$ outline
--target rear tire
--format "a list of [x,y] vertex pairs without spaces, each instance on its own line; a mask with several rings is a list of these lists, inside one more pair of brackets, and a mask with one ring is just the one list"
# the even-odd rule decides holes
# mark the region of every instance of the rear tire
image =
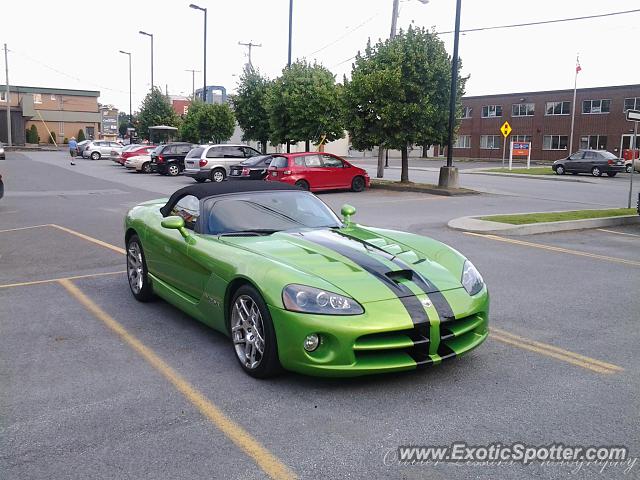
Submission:
[[563,175],[565,174],[565,170],[564,166],[560,165],[559,164],[556,168],[556,174],[559,175]]
[[611,177],[615,177],[617,174],[617,172],[607,172],[607,176]]
[[592,176],[596,177],[600,177],[602,175],[602,171],[599,169],[600,168],[596,166],[592,168],[591,171]]
[[295,182],[295,185],[303,190],[308,191],[310,190],[310,186],[308,182],[304,180],[299,180]]
[[235,355],[242,369],[249,375],[256,378],[267,378],[277,375],[282,369],[279,361],[275,331],[269,311],[260,293],[250,285],[243,285],[236,291],[230,304],[229,317],[230,332]]
[[632,171],[632,166],[633,165],[630,164],[626,165],[625,169],[626,173],[631,173]]
[[180,169],[178,165],[174,163],[175,164],[169,164],[167,167],[167,174],[170,176],[174,177],[180,174]]
[[132,293],[135,299],[141,302],[149,302],[153,297],[153,292],[151,284],[148,277],[148,272],[145,255],[139,237],[135,234],[128,239],[126,253],[126,261],[128,282]]
[[92,152],[90,156],[91,159],[94,160],[99,160],[101,156],[102,155],[98,152]]
[[357,176],[353,178],[351,185],[351,190],[354,192],[361,192],[365,189],[366,185],[365,179],[361,176]]
[[151,166],[149,162],[145,162],[142,166],[141,171],[144,173],[150,173],[151,171]]
[[212,182],[217,183],[224,181],[226,177],[226,173],[224,169],[220,168],[215,168],[211,173],[210,177]]

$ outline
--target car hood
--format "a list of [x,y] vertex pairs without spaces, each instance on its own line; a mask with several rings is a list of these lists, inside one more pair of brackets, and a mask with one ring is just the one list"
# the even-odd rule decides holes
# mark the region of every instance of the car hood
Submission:
[[[321,284],[327,282],[362,303],[385,300],[422,292],[429,293],[461,288],[460,272],[452,272],[423,252],[419,252],[367,230],[366,240],[359,239],[347,229],[314,229],[297,232],[278,232],[268,236],[250,237],[219,237],[222,241],[250,251],[264,258],[268,258],[317,278]],[[396,288],[398,283],[403,284],[403,288]]]

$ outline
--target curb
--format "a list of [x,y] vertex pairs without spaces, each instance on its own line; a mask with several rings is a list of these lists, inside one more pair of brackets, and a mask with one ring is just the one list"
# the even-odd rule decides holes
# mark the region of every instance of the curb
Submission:
[[443,196],[461,196],[476,195],[482,193],[477,191],[463,188],[455,189],[440,188],[434,185],[415,183],[402,184],[398,182],[381,182],[372,179],[370,185],[370,189],[388,190],[392,191],[424,193]]
[[590,219],[571,220],[565,221],[536,223],[521,225],[515,225],[489,221],[480,219],[476,217],[459,217],[448,222],[448,227],[457,230],[475,233],[511,235],[517,236],[586,229],[635,224],[640,224],[640,215],[627,215],[622,216]]
[[521,174],[517,174],[494,172],[471,171],[466,174],[472,174],[505,177],[520,178],[553,181],[575,182],[582,183],[588,183],[593,184],[599,182],[584,179],[567,177],[561,177],[557,175],[550,175],[546,176],[538,175]]

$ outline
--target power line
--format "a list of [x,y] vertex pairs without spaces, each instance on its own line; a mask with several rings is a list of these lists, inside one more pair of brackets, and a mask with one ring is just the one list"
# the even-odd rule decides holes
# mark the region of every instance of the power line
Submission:
[[[621,11],[585,16],[573,17],[532,22],[512,24],[464,29],[460,30],[460,33],[466,33],[501,29],[523,27],[557,23],[583,20],[621,15],[640,12],[640,9],[633,9],[631,10]],[[339,66],[356,58],[355,55],[334,65],[334,67]],[[444,31],[435,33],[439,35],[454,33],[454,31]]]
[[334,45],[342,40],[352,33],[356,31],[372,21],[374,19],[379,16],[381,12],[379,12],[369,18],[346,32],[344,34],[333,41],[316,50],[312,52],[307,55],[309,57],[326,49]]

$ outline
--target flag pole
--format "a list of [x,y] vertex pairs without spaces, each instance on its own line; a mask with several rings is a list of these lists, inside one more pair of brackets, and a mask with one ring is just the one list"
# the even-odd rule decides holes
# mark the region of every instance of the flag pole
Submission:
[[576,60],[576,64],[574,80],[573,98],[572,109],[571,126],[569,142],[569,154],[570,156],[573,152],[574,125],[575,117],[576,100],[577,82],[577,78],[578,74],[581,69],[579,62],[579,57],[577,56]]

